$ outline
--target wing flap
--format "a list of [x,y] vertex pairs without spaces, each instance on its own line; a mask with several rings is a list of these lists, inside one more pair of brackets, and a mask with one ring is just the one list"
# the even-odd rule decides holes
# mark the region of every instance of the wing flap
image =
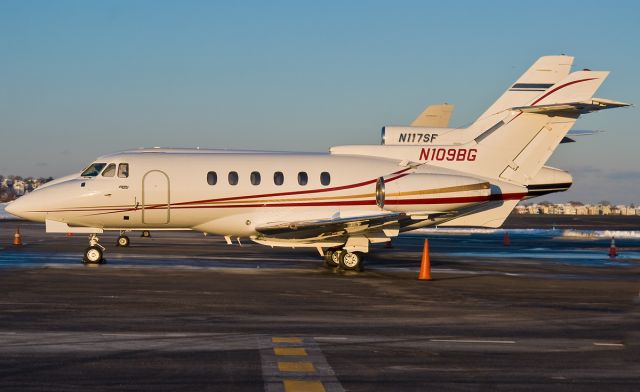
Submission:
[[383,213],[379,214],[355,216],[342,218],[338,217],[326,219],[286,222],[276,222],[260,226],[256,228],[257,232],[264,236],[271,237],[293,239],[312,238],[342,235],[351,235],[369,230],[384,228],[384,226],[396,224],[406,215],[402,213]]

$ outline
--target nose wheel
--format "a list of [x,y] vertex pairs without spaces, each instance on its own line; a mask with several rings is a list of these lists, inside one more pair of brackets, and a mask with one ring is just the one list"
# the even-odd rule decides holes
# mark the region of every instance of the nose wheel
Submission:
[[122,247],[128,247],[130,244],[130,239],[126,235],[122,234],[118,237],[117,242],[117,246]]
[[83,260],[83,264],[99,264],[104,263],[103,255],[105,248],[98,243],[99,240],[96,234],[91,234],[89,237],[89,247],[85,249]]

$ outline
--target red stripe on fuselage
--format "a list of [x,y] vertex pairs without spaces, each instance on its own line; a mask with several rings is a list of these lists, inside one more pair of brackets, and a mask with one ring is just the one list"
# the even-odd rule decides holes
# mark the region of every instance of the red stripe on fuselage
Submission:
[[[410,199],[386,200],[384,204],[393,205],[423,205],[446,204],[455,204],[479,202],[507,200],[519,200],[528,194],[527,193],[500,194],[485,196],[454,197],[446,198],[420,199]],[[172,207],[172,209],[201,209],[238,208],[251,208],[274,207],[307,207],[332,206],[376,205],[375,200],[370,200],[343,201],[327,202],[298,202],[292,203],[262,204],[214,205],[190,206]]]

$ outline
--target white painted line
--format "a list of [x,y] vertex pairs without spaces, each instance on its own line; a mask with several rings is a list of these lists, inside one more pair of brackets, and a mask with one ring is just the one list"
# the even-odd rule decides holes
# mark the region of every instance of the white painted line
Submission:
[[594,342],[593,345],[596,346],[605,346],[620,347],[624,347],[624,344],[618,343],[597,342],[596,342]]
[[314,337],[315,340],[335,341],[341,341],[348,340],[348,338],[346,337]]
[[431,342],[441,342],[464,343],[477,343],[498,344],[516,344],[516,341],[510,340],[469,340],[449,339],[430,339]]

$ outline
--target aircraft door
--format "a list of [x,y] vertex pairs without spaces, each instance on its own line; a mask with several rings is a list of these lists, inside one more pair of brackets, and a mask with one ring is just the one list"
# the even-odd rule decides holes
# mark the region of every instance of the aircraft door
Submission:
[[170,220],[170,182],[167,174],[159,170],[153,170],[148,172],[143,176],[142,183],[142,220],[143,224],[168,224]]

